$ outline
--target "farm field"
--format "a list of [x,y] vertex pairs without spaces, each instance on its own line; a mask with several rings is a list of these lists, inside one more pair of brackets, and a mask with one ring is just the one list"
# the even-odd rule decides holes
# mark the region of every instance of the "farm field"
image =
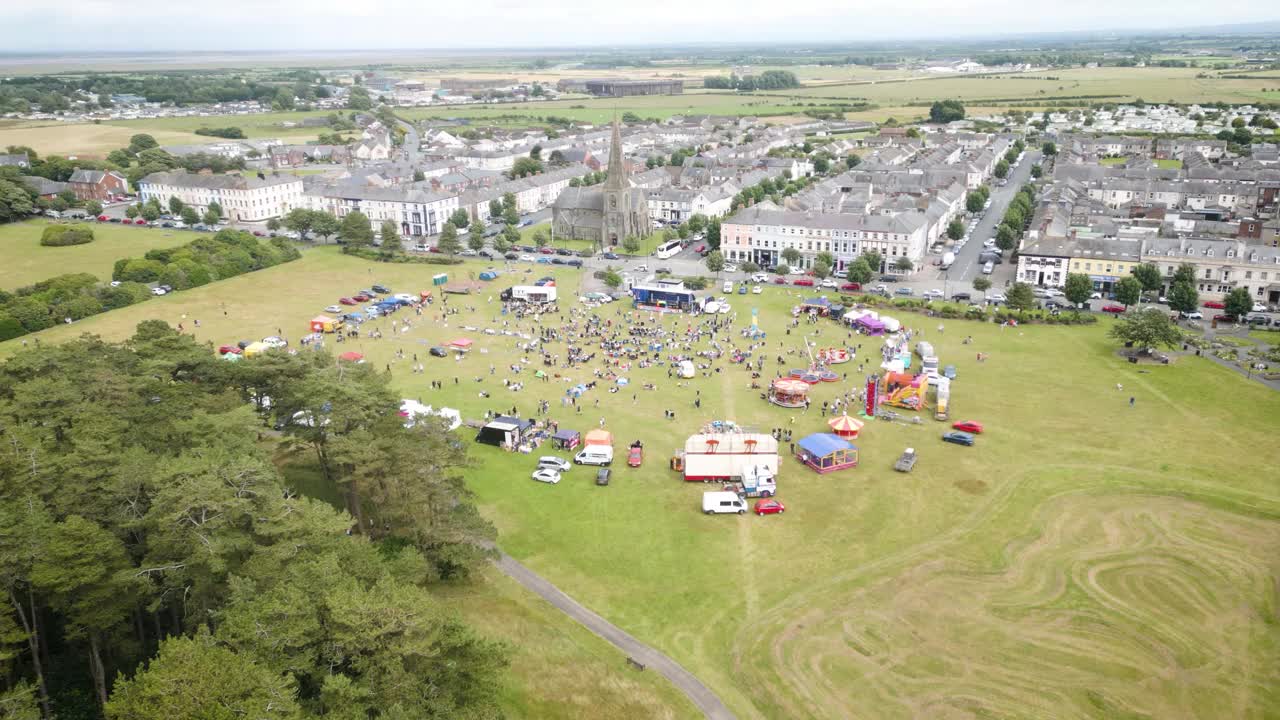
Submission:
[[938,99],[956,98],[968,104],[1004,105],[1011,102],[1053,105],[1056,98],[1068,101],[1084,96],[1101,96],[1087,100],[1095,104],[1128,101],[1140,98],[1152,103],[1173,100],[1186,103],[1217,101],[1241,103],[1262,99],[1262,87],[1272,87],[1274,78],[1228,79],[1195,77],[1204,70],[1193,68],[1106,68],[1057,69],[1018,74],[964,77],[950,76],[918,77],[907,81],[806,88],[784,92],[788,98],[812,97],[825,99],[844,97],[862,99],[884,106],[931,102]]
[[[407,315],[414,327],[378,340],[359,339],[331,347],[362,352],[377,367],[388,365],[402,396],[459,408],[467,418],[514,406],[527,416],[545,398],[563,427],[586,430],[604,421],[619,448],[640,438],[648,456],[639,470],[616,462],[610,487],[594,487],[589,469],[575,468],[555,487],[529,481],[530,457],[474,445],[469,479],[505,550],[614,623],[666,652],[718,692],[740,718],[921,717],[1164,718],[1266,718],[1280,711],[1280,632],[1274,622],[1280,551],[1280,452],[1273,443],[1280,397],[1202,358],[1180,357],[1170,366],[1130,366],[1104,337],[1109,318],[1092,327],[1026,326],[1012,329],[948,319],[943,333],[920,315],[892,313],[924,334],[957,370],[952,418],[982,420],[988,427],[972,449],[938,442],[943,425],[872,423],[864,430],[859,468],[820,477],[786,458],[778,480],[784,516],[704,517],[697,509],[704,486],[683,484],[665,465],[672,451],[707,419],[729,419],[761,429],[787,427],[799,437],[825,428],[819,405],[862,381],[856,363],[836,367],[848,380],[819,386],[808,413],[773,408],[758,397],[742,367],[720,360],[715,371],[678,385],[659,368],[614,368],[631,382],[622,388],[583,369],[546,368],[565,377],[536,380],[537,352],[523,372],[515,337],[482,333],[504,321],[485,293],[449,301],[462,312],[445,320]],[[47,343],[89,332],[122,339],[143,319],[201,318],[198,338],[219,344],[283,331],[293,341],[322,306],[377,280],[400,292],[422,289],[436,271],[462,278],[483,268],[370,264],[327,247],[308,250],[294,263],[154,300],[38,334]],[[552,641],[556,667],[589,655],[582,673],[549,680],[560,691],[594,697],[598,684],[618,689],[610,717],[686,717],[689,709],[622,669],[617,654],[578,643],[552,619],[531,630],[512,620],[547,608],[482,587],[459,590],[468,613],[490,617],[494,634],[529,632],[531,643]],[[772,285],[762,294],[731,297],[741,328],[754,307],[768,336],[765,374],[805,365],[802,333],[819,346],[860,343],[859,356],[876,355],[876,340],[849,336],[827,321],[786,332],[787,311],[800,295]],[[548,670],[540,655],[521,650],[513,667],[512,716],[546,717],[552,695],[529,696]],[[501,276],[492,293],[525,276],[554,275],[567,313],[581,274],[541,264]],[[461,361],[426,357],[427,346],[468,336],[477,347]],[[558,402],[569,382],[600,381],[573,412]],[[907,476],[890,471],[893,460],[908,445],[919,452],[917,469]],[[593,312],[616,325],[626,320],[616,302]],[[427,361],[424,376],[409,372],[413,352]],[[600,716],[585,700],[565,715]],[[666,316],[663,326],[686,328],[688,316]],[[518,393],[502,387],[503,378],[525,383]],[[23,351],[11,340],[0,354]]]
[[125,227],[110,223],[86,223],[94,230],[95,240],[89,244],[61,247],[46,247],[39,244],[40,234],[48,223],[40,219],[26,222],[0,225],[0,289],[10,290],[61,274],[87,272],[104,281],[109,281],[116,260],[126,257],[139,257],[151,249],[173,247],[187,243],[200,234],[190,231]]

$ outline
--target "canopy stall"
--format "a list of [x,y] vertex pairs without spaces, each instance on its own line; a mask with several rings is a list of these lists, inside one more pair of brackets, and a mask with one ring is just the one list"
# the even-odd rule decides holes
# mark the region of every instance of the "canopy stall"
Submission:
[[613,442],[613,437],[612,433],[603,429],[594,429],[587,432],[584,439],[584,444],[587,446],[595,445],[612,446]]
[[823,474],[856,466],[858,461],[858,449],[845,439],[831,433],[816,433],[801,439],[797,444],[796,458],[801,462],[817,472]]
[[804,300],[798,309],[802,312],[826,316],[831,311],[832,303],[825,297],[817,297]]
[[449,344],[450,347],[460,352],[468,352],[474,344],[472,340],[464,338],[453,339]]
[[883,335],[886,330],[884,322],[879,319],[868,316],[863,316],[856,321],[855,326],[870,335]]
[[564,429],[556,432],[552,437],[555,446],[564,450],[569,451],[575,450],[580,443],[581,439],[580,433],[574,430]]
[[832,418],[828,421],[828,425],[831,429],[833,433],[840,437],[852,439],[856,439],[864,425],[862,421],[852,417],[845,413],[844,415]]

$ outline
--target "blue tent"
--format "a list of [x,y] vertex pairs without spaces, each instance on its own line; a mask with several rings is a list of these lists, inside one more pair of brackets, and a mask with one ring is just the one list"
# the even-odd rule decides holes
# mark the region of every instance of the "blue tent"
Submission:
[[842,437],[828,433],[815,433],[800,440],[797,444],[796,458],[821,474],[850,467],[856,466],[858,459],[858,449]]

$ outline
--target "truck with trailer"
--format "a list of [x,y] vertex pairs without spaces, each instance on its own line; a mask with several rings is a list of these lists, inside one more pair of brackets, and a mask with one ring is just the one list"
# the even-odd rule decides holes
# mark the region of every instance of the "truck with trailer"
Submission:
[[739,497],[748,498],[753,498],[757,497],[768,498],[776,494],[777,490],[775,474],[766,467],[760,466],[752,466],[745,469],[740,481],[727,483],[723,490],[736,493]]

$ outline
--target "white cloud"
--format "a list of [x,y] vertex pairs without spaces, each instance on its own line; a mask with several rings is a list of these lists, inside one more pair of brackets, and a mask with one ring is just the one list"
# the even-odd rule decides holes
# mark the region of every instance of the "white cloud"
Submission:
[[195,5],[181,0],[62,0],[53,11],[45,0],[0,0],[0,48],[9,52],[57,52],[94,50],[398,49],[525,47],[711,42],[851,42],[1023,32],[1050,32],[1097,29],[1142,31],[1230,21],[1239,22],[1271,20],[1277,13],[1251,0],[1220,0],[1208,15],[1202,2],[1141,0],[1079,0],[1031,4],[1009,0],[910,0],[906,2],[811,0],[799,3],[769,0],[644,0],[640,2],[471,0],[462,3],[413,0],[220,0]]

